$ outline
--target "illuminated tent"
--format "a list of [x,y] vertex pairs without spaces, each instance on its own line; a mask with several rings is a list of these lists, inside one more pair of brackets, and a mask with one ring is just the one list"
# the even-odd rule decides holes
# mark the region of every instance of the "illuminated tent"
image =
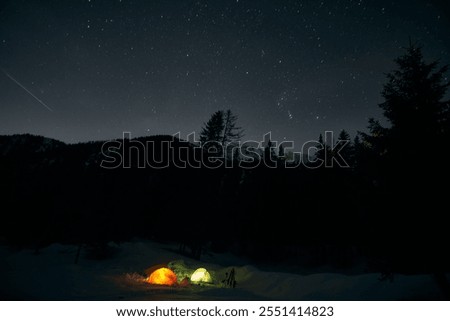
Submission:
[[169,285],[169,286],[173,285],[177,283],[177,277],[175,273],[171,270],[168,268],[163,267],[155,270],[150,275],[147,279],[147,282],[152,284],[165,285]]
[[191,276],[191,282],[199,283],[200,282],[211,283],[212,281],[212,279],[210,273],[204,268],[198,268]]

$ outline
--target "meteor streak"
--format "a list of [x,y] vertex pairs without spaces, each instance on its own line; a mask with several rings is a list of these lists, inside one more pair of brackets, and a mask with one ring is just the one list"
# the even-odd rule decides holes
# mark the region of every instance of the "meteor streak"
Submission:
[[30,91],[18,81],[14,78],[8,73],[3,69],[1,69],[4,74],[15,83],[23,89],[29,94],[42,105],[51,112],[53,112],[53,109],[51,108],[41,100],[37,97]]

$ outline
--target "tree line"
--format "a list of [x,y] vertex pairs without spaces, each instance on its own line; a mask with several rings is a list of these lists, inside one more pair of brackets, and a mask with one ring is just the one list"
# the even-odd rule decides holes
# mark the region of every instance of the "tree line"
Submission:
[[[0,168],[1,172],[0,193],[5,214],[0,229],[0,242],[24,246],[42,246],[55,241],[61,242],[91,244],[128,240],[134,237],[176,241],[203,247],[207,244],[215,251],[230,249],[259,260],[295,260],[307,264],[351,264],[356,256],[363,255],[371,259],[373,270],[389,264],[390,269],[411,272],[449,270],[447,259],[448,230],[446,226],[448,169],[449,103],[446,93],[449,83],[445,75],[448,67],[439,67],[438,62],[426,63],[420,46],[412,45],[396,61],[397,69],[388,74],[382,93],[384,100],[380,106],[389,124],[383,127],[378,120],[369,120],[368,132],[359,132],[353,139],[343,130],[339,136],[339,140],[352,140],[342,150],[351,167],[286,170],[282,167],[272,168],[262,165],[251,169],[233,168],[201,169],[169,167],[165,169],[137,168],[107,170],[100,168],[102,142],[68,145],[31,136],[0,137]],[[235,144],[244,134],[237,124],[237,116],[228,110],[215,112],[202,128],[200,139],[202,146],[211,142]],[[281,146],[276,152],[269,141],[260,155],[282,163],[290,157]],[[142,142],[151,141],[157,146],[171,139],[181,148],[191,148],[191,144],[166,136],[137,138]],[[319,159],[332,148],[319,137],[322,148],[318,148],[315,157]]]

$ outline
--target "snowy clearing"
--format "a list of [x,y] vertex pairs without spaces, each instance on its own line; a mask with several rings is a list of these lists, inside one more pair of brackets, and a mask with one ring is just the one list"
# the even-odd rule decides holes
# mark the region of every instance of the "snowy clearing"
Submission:
[[[37,254],[32,250],[14,251],[5,247],[0,247],[0,299],[15,300],[418,300],[441,299],[441,294],[431,275],[395,275],[392,281],[379,281],[379,274],[346,275],[334,273],[320,273],[304,275],[289,273],[262,271],[229,254],[212,254],[199,261],[187,258],[176,251],[177,246],[144,241],[115,245],[117,253],[108,259],[98,260],[88,259],[83,250],[78,264],[74,264],[77,246],[55,244],[43,249]],[[155,265],[168,265],[174,269],[178,276],[178,281],[200,267],[206,268],[211,274],[214,284],[195,284],[171,286],[153,285],[145,282],[145,270]],[[226,288],[221,282],[232,268],[235,268],[237,288]]]

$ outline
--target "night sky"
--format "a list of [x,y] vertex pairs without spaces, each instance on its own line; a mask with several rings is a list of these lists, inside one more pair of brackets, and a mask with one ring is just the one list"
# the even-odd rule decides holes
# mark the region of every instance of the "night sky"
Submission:
[[0,134],[33,133],[70,142],[117,138],[126,130],[134,136],[181,133],[183,137],[193,131],[198,131],[213,111],[229,108],[239,116],[238,124],[245,129],[245,138],[260,140],[264,133],[271,131],[275,140],[294,140],[297,144],[316,137],[323,131],[346,129],[351,133],[365,129],[369,117],[382,118],[377,104],[381,102],[380,92],[386,79],[384,74],[394,68],[393,59],[402,54],[409,37],[423,44],[427,60],[440,58],[443,64],[450,63],[450,18],[439,2],[411,0],[397,1],[342,0],[338,1],[198,0],[151,0],[145,1],[121,0],[59,1],[13,0],[0,3]]

